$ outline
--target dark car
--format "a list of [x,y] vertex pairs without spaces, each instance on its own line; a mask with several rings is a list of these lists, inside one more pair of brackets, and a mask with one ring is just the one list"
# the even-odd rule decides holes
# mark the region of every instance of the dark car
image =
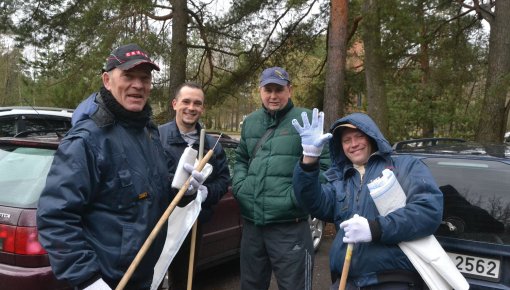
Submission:
[[[197,261],[197,268],[201,269],[210,267],[231,259],[239,257],[242,224],[239,207],[231,192],[231,186],[220,201],[214,208],[214,213],[210,221],[202,225],[202,231],[203,235],[201,249]],[[233,169],[233,165],[235,150],[239,144],[238,140],[222,133],[220,138],[220,142],[226,154],[229,164],[229,169],[232,175]],[[210,134],[216,137],[220,137],[220,133],[211,132]]]
[[396,155],[412,155],[420,158],[430,169],[443,194],[444,202],[443,221],[435,235],[461,273],[466,277],[471,289],[510,289],[510,146],[502,144],[483,145],[465,141],[461,139],[435,138],[401,141],[393,145]]

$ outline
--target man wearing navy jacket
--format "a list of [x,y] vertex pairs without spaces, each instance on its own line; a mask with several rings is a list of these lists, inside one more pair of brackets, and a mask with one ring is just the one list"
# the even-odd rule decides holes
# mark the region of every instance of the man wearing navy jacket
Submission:
[[[172,101],[172,106],[176,113],[176,117],[173,121],[159,126],[160,138],[166,153],[169,158],[169,165],[170,177],[172,178],[175,173],[178,162],[185,149],[189,146],[198,151],[199,147],[199,138],[202,127],[198,122],[205,109],[204,106],[205,97],[202,88],[199,84],[192,82],[188,82],[181,85],[176,91],[175,97]],[[204,183],[202,189],[207,192],[207,197],[202,204],[202,209],[199,215],[197,229],[196,253],[195,256],[197,257],[202,236],[201,231],[201,225],[211,219],[213,212],[213,208],[227,191],[230,183],[230,176],[227,159],[221,144],[218,143],[214,149],[214,154],[208,163],[212,165],[213,169],[211,174]],[[175,289],[186,289],[188,272],[191,233],[188,235],[172,262],[169,269],[169,281],[170,290]],[[204,154],[211,149],[216,143],[216,139],[211,136],[206,134],[204,142]]]

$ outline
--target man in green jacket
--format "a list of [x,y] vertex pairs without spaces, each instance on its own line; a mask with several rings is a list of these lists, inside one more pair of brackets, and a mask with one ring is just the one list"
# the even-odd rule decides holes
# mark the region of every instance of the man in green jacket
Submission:
[[[236,153],[236,161],[233,178],[234,194],[239,203],[243,220],[243,229],[241,245],[241,290],[261,290],[269,288],[273,270],[280,290],[312,289],[313,248],[307,213],[299,204],[294,195],[292,183],[293,168],[302,155],[301,139],[292,126],[291,119],[300,118],[305,111],[311,117],[311,110],[294,107],[291,98],[292,88],[288,73],[281,67],[272,67],[264,70],[261,75],[259,87],[263,107],[247,116],[243,123],[240,143]],[[329,165],[328,153],[324,152],[320,157],[322,169],[327,169]]]

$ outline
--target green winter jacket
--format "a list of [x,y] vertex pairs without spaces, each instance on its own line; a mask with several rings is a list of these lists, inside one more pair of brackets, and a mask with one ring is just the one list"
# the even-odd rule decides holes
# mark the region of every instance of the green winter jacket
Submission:
[[[301,139],[291,122],[293,118],[302,123],[301,113],[306,111],[311,118],[311,110],[295,107],[290,99],[286,107],[272,115],[263,107],[247,116],[242,125],[241,140],[236,152],[236,160],[233,179],[234,195],[238,201],[243,218],[258,225],[304,220],[308,218],[308,213],[299,206],[293,191],[292,178],[294,167],[302,155]],[[256,154],[252,157],[255,146],[268,129],[274,127],[275,129],[268,139],[262,144]],[[325,147],[321,157],[321,170],[328,170],[330,159]]]

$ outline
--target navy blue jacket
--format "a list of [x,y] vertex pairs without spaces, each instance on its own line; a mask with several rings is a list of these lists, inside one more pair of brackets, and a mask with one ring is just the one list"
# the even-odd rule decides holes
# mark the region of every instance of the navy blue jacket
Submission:
[[[43,191],[39,201],[37,222],[40,242],[48,253],[53,271],[58,279],[67,281],[72,285],[77,286],[100,275],[110,286],[115,287],[169,204],[171,199],[167,165],[157,129],[150,121],[144,128],[135,128],[117,119],[103,104],[101,97],[92,94],[76,112],[74,125],[62,141],[56,153]],[[153,243],[129,281],[128,286],[136,288],[150,287],[153,274],[153,269],[163,247],[166,230],[166,225]]]
[[[374,122],[365,114],[355,113],[336,121],[331,127],[331,131],[343,122],[352,124],[369,136],[377,145],[378,151],[371,155],[365,167],[365,174],[362,181],[360,175],[343,151],[339,134],[335,134],[329,143],[332,167],[324,173],[329,182],[321,186],[318,179],[319,170],[303,170],[304,166],[296,164],[293,181],[296,198],[315,216],[328,222],[333,222],[337,230],[337,234],[330,250],[330,267],[333,277],[339,277],[342,271],[347,244],[343,244],[344,231],[338,227],[340,223],[358,214],[370,221],[375,221],[380,234],[372,242],[355,244],[348,277],[359,287],[378,283],[377,274],[385,271],[400,270],[416,271],[409,260],[397,245],[399,242],[417,239],[433,234],[441,222],[443,206],[442,194],[425,164],[420,160],[410,156],[390,156],[392,149]],[[405,207],[396,210],[385,216],[380,215],[370,195],[366,184],[380,176],[382,171],[387,168],[393,170],[407,197],[407,203]]]
[[[204,222],[208,221],[212,217],[213,211],[213,205],[217,204],[222,197],[227,191],[231,181],[226,155],[220,143],[218,143],[214,149],[214,153],[208,163],[213,167],[213,171],[203,184],[208,190],[208,194],[206,199],[202,204],[202,209],[199,216],[199,221]],[[178,163],[180,158],[188,144],[182,137],[175,121],[176,120],[159,126],[160,137],[162,144],[169,159],[168,165],[171,179],[173,179],[176,169]],[[206,134],[204,145],[204,156],[216,143],[216,139],[211,136]],[[198,141],[191,147],[198,151],[199,147]],[[201,127],[197,122],[196,126],[197,132],[201,132]],[[176,189],[171,189],[175,192],[179,191]]]

